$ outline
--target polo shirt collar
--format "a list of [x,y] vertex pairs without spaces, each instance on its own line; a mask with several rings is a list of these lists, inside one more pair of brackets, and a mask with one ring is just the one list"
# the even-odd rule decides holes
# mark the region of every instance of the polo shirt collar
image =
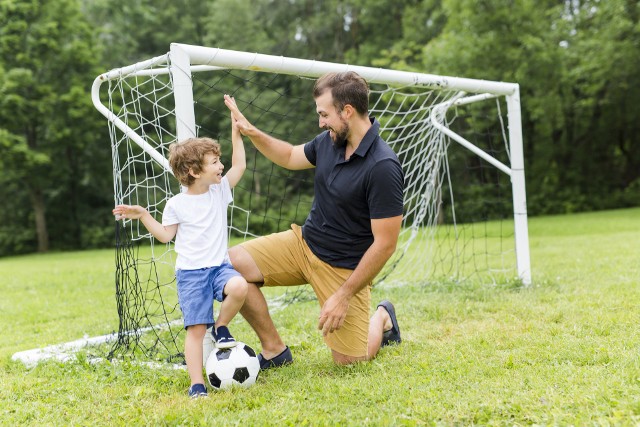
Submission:
[[373,117],[369,117],[372,126],[370,128],[367,132],[354,153],[360,157],[364,157],[371,147],[379,133],[380,123]]

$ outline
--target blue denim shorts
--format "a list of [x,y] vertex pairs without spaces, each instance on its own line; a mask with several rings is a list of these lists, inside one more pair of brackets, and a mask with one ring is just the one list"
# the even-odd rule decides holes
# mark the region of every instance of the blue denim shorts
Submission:
[[206,324],[208,328],[214,325],[213,301],[216,300],[220,302],[224,299],[223,291],[225,286],[232,277],[241,276],[228,262],[220,266],[193,270],[176,270],[178,298],[180,307],[183,315],[185,329],[189,326],[202,324]]

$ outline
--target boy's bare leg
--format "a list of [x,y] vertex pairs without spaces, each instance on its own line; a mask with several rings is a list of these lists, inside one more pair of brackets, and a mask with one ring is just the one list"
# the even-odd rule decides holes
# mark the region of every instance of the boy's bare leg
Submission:
[[224,291],[225,297],[221,303],[219,315],[215,323],[216,328],[219,326],[227,326],[230,322],[240,310],[246,299],[248,287],[247,283],[243,277],[237,276],[230,279],[225,286]]
[[190,377],[191,385],[196,384],[204,384],[203,369],[203,341],[206,331],[206,325],[202,324],[203,325],[193,325],[188,327],[187,330],[185,342],[185,359],[189,376]]

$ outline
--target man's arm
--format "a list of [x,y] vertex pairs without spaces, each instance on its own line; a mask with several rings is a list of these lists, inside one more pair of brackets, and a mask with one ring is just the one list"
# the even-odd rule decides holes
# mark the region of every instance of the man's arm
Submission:
[[326,301],[321,310],[318,327],[325,335],[338,329],[342,326],[346,317],[350,299],[358,292],[370,283],[381,270],[395,251],[401,228],[402,215],[395,217],[371,220],[372,232],[374,241],[364,254],[358,265],[351,275],[339,289],[330,297]]
[[138,205],[117,205],[112,211],[116,218],[117,219],[127,218],[130,219],[139,219],[150,233],[158,240],[163,243],[166,243],[175,237],[177,230],[178,224],[174,224],[169,226],[164,226],[154,218],[151,215],[146,209]]
[[313,167],[306,157],[303,145],[294,146],[289,143],[273,137],[263,132],[251,124],[239,110],[233,98],[227,95],[224,95],[225,104],[229,109],[235,119],[234,124],[241,134],[249,137],[253,144],[263,155],[276,164],[284,168],[292,170],[308,169]]
[[[236,119],[232,111],[231,115],[232,145],[232,165],[226,174],[227,179],[231,188],[234,188],[241,178],[246,169],[246,156],[241,134],[238,128],[235,124]],[[231,97],[230,99],[235,105],[235,100]],[[229,95],[225,95],[225,101],[228,96]]]

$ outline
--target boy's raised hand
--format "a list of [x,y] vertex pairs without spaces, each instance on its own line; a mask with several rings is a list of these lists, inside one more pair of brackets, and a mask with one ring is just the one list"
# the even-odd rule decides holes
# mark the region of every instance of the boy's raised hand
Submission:
[[234,188],[241,178],[246,169],[246,160],[245,151],[242,138],[243,133],[242,128],[248,123],[238,109],[234,98],[228,95],[224,95],[224,101],[230,110],[232,134],[232,144],[233,148],[232,157],[232,166],[226,174],[230,187]]
[[224,96],[224,103],[229,109],[231,113],[232,124],[233,128],[238,130],[241,134],[246,135],[253,129],[253,127],[241,112],[238,108],[234,98],[226,94]]

